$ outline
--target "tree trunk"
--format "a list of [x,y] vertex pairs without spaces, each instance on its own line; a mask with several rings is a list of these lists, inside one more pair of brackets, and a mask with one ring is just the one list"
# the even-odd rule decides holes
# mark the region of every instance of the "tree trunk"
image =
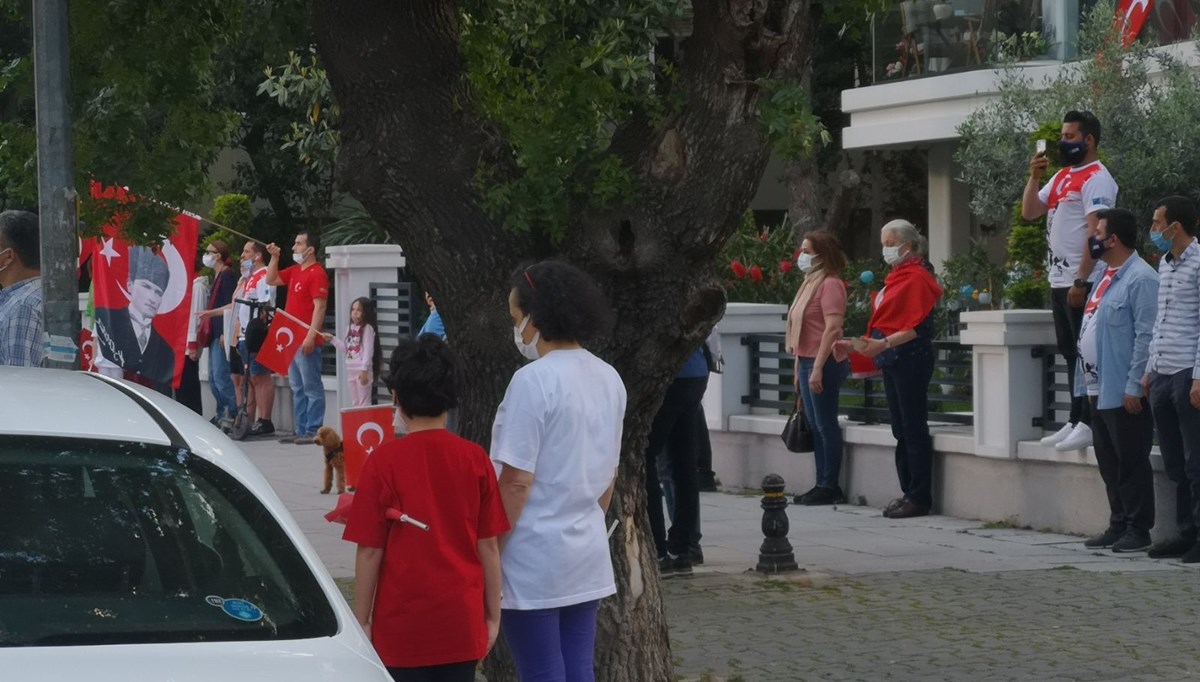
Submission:
[[[475,116],[459,43],[460,11],[451,0],[418,2],[313,0],[313,21],[318,47],[343,113],[338,180],[404,246],[409,265],[438,301],[450,341],[468,367],[460,416],[464,435],[487,446],[494,411],[517,364],[506,303],[512,271],[524,262],[553,256],[576,264],[598,279],[618,313],[614,330],[592,349],[614,365],[624,379],[628,394],[619,479],[609,517],[621,522],[610,541],[619,594],[603,601],[598,632],[597,679],[613,682],[654,682],[674,679],[654,546],[649,534],[643,478],[643,454],[651,422],[675,373],[724,312],[724,296],[713,262],[751,200],[765,167],[768,151],[757,117],[759,93],[753,79],[790,77],[807,45],[802,28],[808,1],[724,0],[695,2],[693,31],[677,82],[684,105],[656,126],[636,120],[616,130],[612,148],[640,180],[640,202],[603,211],[579,206],[569,221],[566,237],[556,246],[542,236],[507,232],[480,209],[475,173],[480,159],[496,158],[496,132]],[[510,679],[491,668],[488,680]]]

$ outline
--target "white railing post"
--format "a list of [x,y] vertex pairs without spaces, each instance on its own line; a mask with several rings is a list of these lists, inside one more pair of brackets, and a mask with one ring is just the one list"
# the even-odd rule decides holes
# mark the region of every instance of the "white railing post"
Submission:
[[1052,314],[1049,310],[966,311],[959,316],[964,327],[960,337],[962,345],[972,346],[974,437],[976,454],[983,457],[1014,458],[1017,454],[1017,442],[1043,437],[1042,429],[1034,424],[1034,419],[1043,416],[1045,400],[1043,359],[1035,356],[1034,348],[1055,344],[1055,338]]

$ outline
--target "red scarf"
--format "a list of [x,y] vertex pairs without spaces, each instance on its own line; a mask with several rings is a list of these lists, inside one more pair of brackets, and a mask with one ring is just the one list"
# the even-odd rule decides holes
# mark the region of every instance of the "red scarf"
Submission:
[[920,258],[911,258],[893,268],[886,278],[882,292],[872,301],[873,309],[867,332],[877,329],[887,335],[915,328],[929,316],[943,292],[935,277],[927,271]]

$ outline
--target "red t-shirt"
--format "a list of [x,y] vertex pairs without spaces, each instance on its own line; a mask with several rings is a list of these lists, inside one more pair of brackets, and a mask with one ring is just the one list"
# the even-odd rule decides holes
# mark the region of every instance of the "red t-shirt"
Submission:
[[[365,462],[343,539],[365,546],[385,548],[372,619],[372,641],[381,659],[387,667],[421,667],[481,659],[486,652],[487,636],[484,607],[484,575],[476,544],[478,539],[498,536],[510,529],[497,487],[495,470],[483,448],[444,430],[415,432],[378,448]],[[429,526],[428,532],[408,523],[387,521],[385,514],[389,506]]]
[[328,299],[329,289],[329,282],[327,274],[321,265],[315,263],[306,269],[296,264],[278,272],[279,276],[288,288],[285,311],[306,323],[311,323],[315,307],[315,299]]

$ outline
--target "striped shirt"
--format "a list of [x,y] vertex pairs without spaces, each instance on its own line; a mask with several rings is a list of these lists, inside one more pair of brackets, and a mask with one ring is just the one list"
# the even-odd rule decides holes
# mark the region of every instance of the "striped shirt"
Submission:
[[40,277],[34,277],[14,284],[0,291],[0,365],[35,367],[42,366],[44,350],[42,304],[42,286]]
[[1168,376],[1191,368],[1193,378],[1200,378],[1200,260],[1200,246],[1195,238],[1177,258],[1168,252],[1159,262],[1160,284],[1158,295],[1158,308],[1146,371]]

